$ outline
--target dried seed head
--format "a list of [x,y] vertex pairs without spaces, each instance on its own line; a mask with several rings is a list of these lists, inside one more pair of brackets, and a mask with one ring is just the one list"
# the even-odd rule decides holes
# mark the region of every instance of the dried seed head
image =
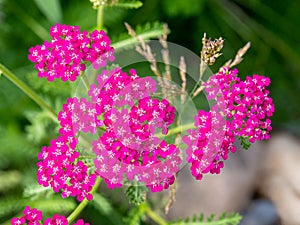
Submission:
[[216,60],[222,53],[220,53],[223,47],[224,41],[222,37],[218,38],[213,41],[209,38],[208,40],[206,37],[206,33],[205,33],[202,39],[202,46],[201,57],[201,61],[205,61],[204,62],[209,65],[213,65]]

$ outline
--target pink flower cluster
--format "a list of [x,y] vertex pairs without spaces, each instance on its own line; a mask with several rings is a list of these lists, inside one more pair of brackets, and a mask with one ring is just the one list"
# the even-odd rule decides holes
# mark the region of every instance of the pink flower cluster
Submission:
[[218,111],[215,106],[211,111],[207,112],[200,110],[195,117],[195,125],[198,129],[192,129],[188,130],[189,135],[184,136],[183,140],[188,146],[186,151],[187,157],[187,162],[191,164],[191,172],[194,177],[198,180],[202,179],[203,174],[207,173],[218,174],[224,166],[223,160],[227,160],[229,151],[233,152],[237,151],[234,145],[235,138],[230,128],[230,122],[225,120]]
[[60,122],[61,127],[59,131],[60,134],[67,138],[73,137],[80,131],[87,133],[87,132],[94,133],[96,132],[96,127],[102,126],[103,122],[97,118],[97,114],[96,110],[95,105],[88,101],[84,98],[79,99],[75,98],[69,98],[66,104],[63,105],[63,109],[58,115],[58,119]]
[[81,161],[77,158],[81,155],[75,150],[78,142],[76,135],[79,131],[95,133],[97,126],[101,126],[103,122],[96,118],[96,111],[94,105],[84,99],[70,98],[67,103],[63,105],[63,110],[58,115],[58,119],[60,122],[61,127],[59,131],[61,135],[56,140],[52,140],[49,147],[43,147],[41,152],[38,157],[40,161],[37,163],[38,169],[37,175],[39,184],[40,184],[46,187],[51,186],[55,192],[63,191],[62,194],[63,197],[76,196],[79,201],[81,201],[85,198],[91,201],[92,197],[90,193],[95,182],[96,176],[95,174],[88,174],[88,167]]
[[75,148],[77,143],[77,139],[73,137],[67,137],[61,136],[54,140],[51,141],[51,145],[47,147],[43,147],[41,152],[39,153],[38,158],[40,160],[37,164],[38,168],[37,175],[39,184],[45,187],[51,186],[51,187],[56,193],[63,189],[62,197],[75,196],[77,197],[78,201],[82,201],[85,197],[86,198],[91,201],[92,197],[90,193],[95,182],[96,176],[95,174],[88,174],[88,168],[82,161],[76,160],[79,156],[79,153],[75,151]]
[[272,100],[269,96],[269,91],[265,89],[270,85],[270,79],[259,75],[247,76],[245,81],[242,81],[237,77],[238,69],[230,70],[224,67],[218,74],[212,76],[210,80],[205,85],[208,99],[216,99],[218,105],[220,109],[229,120],[231,120],[231,125],[236,136],[241,136],[249,138],[249,141],[253,143],[257,140],[262,140],[270,138],[269,132],[272,130],[270,117],[274,114],[274,105]]
[[215,99],[216,103],[208,113],[200,110],[195,118],[195,126],[199,129],[192,129],[188,130],[189,135],[183,137],[184,142],[188,145],[187,152],[187,160],[191,165],[192,175],[198,179],[202,179],[204,173],[220,173],[220,169],[224,166],[222,160],[226,160],[228,156],[228,152],[236,152],[234,144],[236,135],[244,138],[248,138],[252,143],[257,140],[270,139],[269,133],[271,130],[271,120],[268,118],[273,115],[274,107],[272,100],[269,96],[269,91],[265,89],[270,83],[269,78],[257,75],[250,77],[248,76],[245,81],[241,81],[237,76],[237,69],[231,70],[225,67],[220,70],[218,74],[213,75],[208,82],[204,84],[208,100]]
[[[156,82],[150,78],[139,78],[134,70],[130,70],[130,77],[118,67],[110,71],[103,70],[101,74],[97,77],[98,85],[92,84],[89,91],[90,101],[85,99],[69,98],[57,116],[61,126],[59,130],[60,136],[56,139],[51,141],[50,146],[44,147],[38,157],[40,161],[37,163],[38,169],[38,183],[46,187],[51,186],[55,192],[62,191],[62,197],[75,196],[80,202],[85,198],[92,200],[90,192],[95,182],[96,175],[100,175],[110,187],[120,187],[124,181],[134,179],[144,183],[153,191],[160,191],[174,182],[174,173],[178,172],[181,161],[178,148],[174,145],[162,141],[153,135],[160,129],[164,135],[168,133],[168,127],[174,122],[176,109],[165,99],[160,100],[151,98],[150,94],[156,91]],[[98,140],[93,142],[93,150],[96,154],[95,165],[97,173],[88,175],[88,168],[82,161],[78,160],[80,154],[75,150],[78,142],[77,137],[78,132],[84,132],[95,133],[98,127],[104,127],[105,131]],[[104,118],[103,122],[98,118]]]
[[[31,209],[29,206],[26,206],[23,212],[23,216],[21,217],[16,218],[12,218],[11,223],[13,225],[21,225],[25,224],[32,225],[67,225],[69,224],[67,218],[64,217],[56,214],[51,218],[47,218],[42,224],[42,213],[41,211],[34,208]],[[89,223],[83,223],[85,222],[81,219],[72,225],[89,225]]]
[[95,164],[97,173],[103,178],[110,188],[117,187],[121,187],[124,180],[137,180],[144,183],[153,191],[160,191],[174,182],[174,173],[178,172],[181,161],[180,157],[178,157],[179,151],[175,145],[170,145],[154,136],[156,129],[161,129],[164,134],[167,134],[169,126],[173,123],[175,115],[175,109],[166,99],[160,100],[149,97],[156,89],[155,82],[149,78],[138,78],[135,71],[131,70],[129,76],[119,68],[109,71],[104,71],[97,77],[98,85],[92,84],[89,93],[94,104],[95,103],[98,115],[103,115],[106,130],[98,140],[93,143],[93,149],[96,154]]
[[114,61],[114,50],[110,45],[110,40],[104,31],[95,30],[90,34],[86,31],[80,32],[80,26],[71,26],[58,24],[50,28],[51,42],[45,41],[43,45],[40,45],[30,48],[28,57],[32,62],[36,63],[35,67],[38,71],[38,77],[46,77],[49,81],[53,81],[56,78],[60,78],[64,81],[70,80],[75,81],[80,72],[86,69],[85,63],[91,62],[95,68],[106,65],[107,60]]
[[121,68],[116,68],[110,71],[104,69],[97,77],[97,81],[98,85],[94,84],[91,84],[88,94],[91,98],[91,100],[95,105],[97,116],[107,112],[111,111],[113,104],[117,101],[121,102],[122,101],[133,101],[139,94],[143,95],[148,93],[143,93],[138,88],[131,91],[135,94],[130,96],[130,93],[122,95],[119,92],[134,81],[138,79],[138,77],[135,70],[130,70],[130,76],[127,75],[127,73],[122,71]]

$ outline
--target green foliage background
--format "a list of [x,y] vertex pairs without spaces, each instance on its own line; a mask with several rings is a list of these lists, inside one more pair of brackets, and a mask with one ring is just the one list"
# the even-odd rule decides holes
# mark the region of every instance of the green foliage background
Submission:
[[[300,34],[299,1],[258,0],[143,0],[143,8],[126,10],[121,8],[105,8],[104,24],[109,36],[115,41],[126,33],[123,21],[126,21],[134,27],[149,22],[161,21],[168,23],[171,30],[168,40],[186,47],[198,54],[201,49],[201,39],[205,31],[209,37],[215,38],[222,36],[225,40],[225,45],[222,56],[214,67],[215,69],[224,64],[226,60],[233,57],[238,49],[243,46],[246,42],[251,41],[252,47],[238,67],[242,76],[250,75],[255,73],[271,77],[271,95],[274,99],[276,110],[273,120],[275,129],[288,128],[300,134],[300,45],[299,38]],[[31,205],[45,210],[46,214],[70,212],[76,205],[72,199],[64,200],[46,190],[39,189],[35,178],[37,155],[40,150],[40,146],[48,144],[50,139],[57,136],[57,124],[53,123],[48,114],[38,109],[40,108],[4,77],[0,77],[0,214],[0,224],[17,213],[29,200]],[[32,65],[27,58],[28,48],[41,43],[48,38],[47,32],[51,26],[58,22],[74,25],[79,25],[83,29],[90,29],[96,26],[96,11],[92,9],[91,3],[87,0],[0,0],[0,61],[17,74],[19,78],[28,84],[34,89],[50,104],[58,111],[66,98],[71,94],[72,85],[69,89],[61,82],[46,83],[38,79]],[[122,214],[126,214],[128,205],[123,205],[116,199],[111,202],[103,195],[96,195],[97,202],[85,211],[86,216],[92,218],[95,224],[111,224],[111,214],[119,221]],[[52,195],[48,202],[40,199]],[[99,213],[104,217],[98,217],[93,217]]]

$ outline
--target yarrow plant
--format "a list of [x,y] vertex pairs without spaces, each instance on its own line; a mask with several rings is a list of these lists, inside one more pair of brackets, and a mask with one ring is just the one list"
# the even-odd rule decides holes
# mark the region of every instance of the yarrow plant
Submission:
[[[59,124],[58,136],[50,142],[49,146],[44,146],[38,155],[37,170],[37,179],[39,184],[61,194],[62,198],[75,197],[80,203],[69,217],[58,215],[43,220],[42,212],[35,208],[26,207],[22,215],[11,219],[12,225],[31,224],[60,225],[72,223],[93,196],[102,180],[111,188],[127,187],[127,191],[135,201],[143,206],[141,214],[146,214],[159,224],[167,224],[164,220],[154,213],[147,204],[141,202],[145,200],[146,191],[157,192],[174,188],[177,174],[186,163],[190,164],[191,174],[200,181],[206,173],[219,174],[230,154],[238,151],[235,145],[239,139],[244,148],[249,148],[250,144],[258,141],[270,139],[271,119],[274,112],[274,105],[267,88],[270,84],[270,79],[259,75],[247,76],[243,82],[238,76],[238,70],[232,67],[239,63],[245,51],[232,62],[227,63],[205,81],[203,79],[204,72],[208,70],[208,65],[212,65],[221,54],[224,42],[222,38],[214,40],[207,39],[205,34],[202,40],[203,46],[200,58],[200,76],[192,92],[187,94],[186,64],[183,57],[180,58],[179,70],[182,82],[181,87],[172,83],[167,36],[167,26],[159,39],[162,49],[165,72],[160,74],[152,47],[127,24],[128,32],[133,36],[130,40],[137,44],[136,50],[150,62],[151,68],[156,77],[142,76],[134,69],[127,70],[116,64],[111,64],[116,58],[116,51],[104,30],[81,31],[79,26],[57,24],[50,28],[51,40],[29,49],[28,59],[33,62],[40,78],[46,77],[49,82],[59,78],[64,82],[83,82],[85,95],[68,98],[57,115],[35,94],[23,88],[36,102],[56,116]],[[197,109],[191,123],[184,125],[184,106],[201,92],[205,94],[210,105],[210,110]],[[2,73],[10,78],[14,76],[11,72],[1,66]],[[100,9],[107,3],[92,1],[95,8]],[[241,217],[233,217],[230,224],[237,224]],[[82,149],[79,142],[86,141],[88,150]],[[93,78],[87,68],[91,64],[93,73],[97,75]],[[78,220],[75,225],[88,225],[82,220]],[[86,138],[89,133],[93,140]],[[117,0],[113,5],[119,5]],[[176,100],[176,93],[180,97]]]

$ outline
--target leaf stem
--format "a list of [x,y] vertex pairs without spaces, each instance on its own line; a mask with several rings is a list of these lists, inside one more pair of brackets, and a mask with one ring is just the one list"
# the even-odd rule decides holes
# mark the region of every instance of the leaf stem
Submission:
[[22,81],[12,72],[2,64],[0,62],[0,73],[1,73],[8,79],[18,87],[29,97],[35,102],[42,108],[50,113],[51,117],[55,120],[57,120],[57,115],[51,107],[43,100],[38,96],[36,92],[35,92]]
[[[86,198],[85,198],[76,208],[68,217],[67,219],[69,224],[70,224],[76,219],[86,206],[89,202]],[[91,194],[94,194],[95,192],[98,188],[102,180],[100,177],[97,177],[95,184],[92,189]]]
[[204,72],[206,68],[206,64],[201,60],[200,65],[200,69],[199,78],[194,87],[192,91],[191,92],[192,99],[194,96],[195,98],[194,94],[196,90],[200,84],[200,83],[204,82],[202,80],[202,78],[204,74]]

